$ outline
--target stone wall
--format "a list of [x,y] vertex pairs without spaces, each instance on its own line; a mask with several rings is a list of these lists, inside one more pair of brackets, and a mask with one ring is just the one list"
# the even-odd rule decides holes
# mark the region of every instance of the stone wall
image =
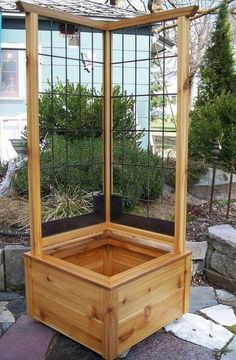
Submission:
[[24,289],[24,271],[23,254],[28,251],[29,251],[29,247],[21,245],[7,245],[4,249],[0,249],[0,291],[11,290],[20,290]]
[[214,284],[228,290],[232,292],[236,292],[236,230],[230,225],[219,225],[213,226],[208,228],[209,239],[208,241],[209,245],[207,253],[206,262],[206,266],[205,273],[208,280]]

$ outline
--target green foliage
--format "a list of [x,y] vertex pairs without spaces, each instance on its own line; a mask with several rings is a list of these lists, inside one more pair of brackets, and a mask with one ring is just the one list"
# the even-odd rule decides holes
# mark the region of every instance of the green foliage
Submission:
[[227,2],[224,0],[221,5],[209,46],[205,54],[203,62],[200,69],[200,75],[201,79],[199,96],[194,109],[190,116],[189,154],[192,159],[204,159],[211,164],[212,158],[213,143],[217,141],[221,143],[222,149],[220,157],[221,165],[228,166],[230,161],[235,159],[236,131],[236,76],[234,66],[232,39],[231,31],[228,16],[229,12]]
[[200,76],[201,80],[200,85],[200,90],[198,102],[200,104],[210,101],[211,102],[218,96],[222,94],[222,93],[231,94],[235,92],[236,81],[235,70],[235,63],[233,55],[232,34],[229,19],[229,11],[227,1],[223,0],[219,12],[216,22],[214,31],[212,33],[209,45],[204,56],[204,58],[200,68]]
[[[40,132],[42,140],[48,133],[56,133],[72,140],[92,136],[92,132],[95,137],[100,137],[102,133],[103,103],[102,94],[93,88],[93,91],[86,86],[68,82],[65,86],[60,80],[52,87],[48,82],[48,88],[40,98],[39,106],[40,110]],[[117,141],[122,138],[127,139],[139,139],[142,135],[141,131],[139,135],[131,130],[135,130],[135,118],[133,110],[134,104],[134,99],[125,92],[123,97],[120,88],[117,84],[113,89],[113,121],[114,137]],[[125,133],[120,129],[127,129]]]
[[[102,143],[101,139],[97,139],[85,138],[77,140],[69,140],[67,144],[67,149],[69,157],[69,165],[67,162],[65,150],[65,141],[63,137],[59,136],[55,136],[50,142],[48,139],[46,147],[41,151],[41,192],[43,197],[47,197],[51,192],[51,188],[57,189],[60,194],[68,193],[73,197],[71,189],[79,189],[88,193],[95,191],[102,191],[103,170],[102,169]],[[128,206],[133,205],[139,199],[147,199],[148,197],[154,200],[158,198],[161,190],[160,172],[147,168],[148,160],[150,165],[156,168],[160,165],[160,158],[156,155],[150,154],[145,150],[141,149],[135,140],[129,140],[124,143],[124,149],[122,150],[121,142],[114,141],[114,161],[116,164],[121,163],[129,164],[130,166],[123,166],[123,172],[121,165],[114,165],[113,169],[114,185],[114,192],[120,193],[123,186],[124,195],[131,199],[125,203]],[[17,191],[22,195],[27,195],[28,190],[27,183],[27,162],[24,166],[18,173],[15,180]],[[136,163],[144,166],[132,166],[135,162]],[[54,167],[53,172],[51,167],[52,163],[52,158]],[[52,140],[54,150],[52,153]],[[80,166],[75,166],[80,162]],[[124,160],[121,159],[124,154]],[[122,183],[122,174],[123,176],[123,185]]]
[[211,162],[212,158],[213,143],[216,141],[220,141],[222,148],[220,156],[220,160],[223,165],[227,165],[231,160],[235,159],[236,153],[236,97],[223,94],[216,98],[214,102],[208,102],[196,108],[190,116],[191,118],[190,126],[189,147],[190,157],[193,159],[204,159],[208,162]]

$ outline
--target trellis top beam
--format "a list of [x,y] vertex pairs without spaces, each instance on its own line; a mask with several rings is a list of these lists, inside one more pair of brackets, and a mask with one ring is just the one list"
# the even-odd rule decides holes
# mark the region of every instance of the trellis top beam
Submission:
[[93,20],[82,16],[70,14],[59,10],[55,10],[47,8],[47,7],[35,5],[26,2],[20,1],[16,1],[16,5],[19,11],[27,13],[33,13],[37,14],[42,17],[60,21],[61,22],[63,21],[68,23],[90,27],[99,30],[108,30],[108,23],[104,21]]
[[109,22],[94,20],[77,15],[70,14],[59,10],[55,10],[21,1],[16,2],[17,7],[21,12],[30,13],[35,13],[42,17],[49,18],[74,24],[79,25],[87,26],[95,29],[102,30],[118,30],[124,28],[128,28],[134,26],[138,26],[151,24],[156,23],[163,21],[174,20],[181,16],[189,17],[193,17],[196,13],[199,8],[196,6],[191,6],[164,11],[159,12],[154,14],[148,14],[127,19],[123,19],[119,21],[115,22]]
[[127,19],[123,19],[119,21],[115,22],[109,23],[109,30],[117,30],[134,26],[148,25],[164,21],[174,20],[182,16],[189,17],[193,17],[196,13],[198,11],[198,7],[196,6],[190,6],[188,7],[178,8],[170,10],[158,12],[159,13],[148,14],[135,17]]

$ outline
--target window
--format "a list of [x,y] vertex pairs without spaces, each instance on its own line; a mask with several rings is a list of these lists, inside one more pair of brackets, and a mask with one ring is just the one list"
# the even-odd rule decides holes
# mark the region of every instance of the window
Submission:
[[1,78],[0,95],[6,97],[18,97],[19,95],[19,83],[18,62],[18,51],[16,50],[3,50],[2,53],[2,61]]
[[12,44],[2,44],[1,58],[0,77],[0,98],[9,98],[7,99],[24,98],[25,96],[25,88],[26,84],[25,73],[25,50],[19,47],[22,44],[17,44],[17,47]]

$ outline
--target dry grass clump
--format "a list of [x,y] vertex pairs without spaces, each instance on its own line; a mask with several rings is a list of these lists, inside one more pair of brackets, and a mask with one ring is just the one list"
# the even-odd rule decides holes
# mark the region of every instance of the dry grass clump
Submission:
[[7,230],[13,227],[18,227],[18,219],[22,217],[29,219],[29,207],[28,200],[21,198],[16,197],[12,197],[8,196],[10,197],[0,197],[0,229],[3,230]]

